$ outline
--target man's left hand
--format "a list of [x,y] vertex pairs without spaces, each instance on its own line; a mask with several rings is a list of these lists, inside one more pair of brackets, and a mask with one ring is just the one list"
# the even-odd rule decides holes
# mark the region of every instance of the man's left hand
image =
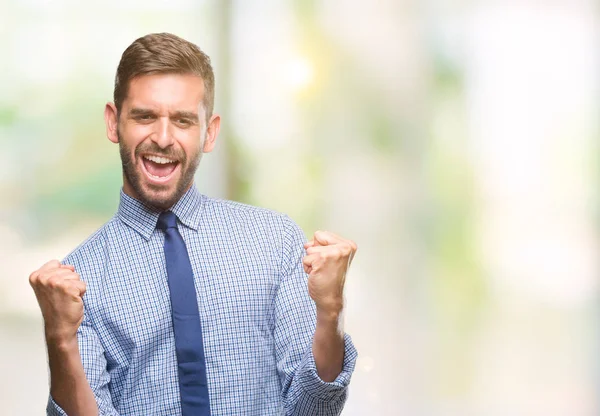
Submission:
[[357,246],[354,241],[345,239],[333,233],[326,231],[316,231],[313,238],[304,244],[307,254],[303,259],[304,270],[309,275],[308,284],[309,294],[315,302],[318,311],[328,313],[339,314],[343,308],[343,290],[347,271],[357,250]]

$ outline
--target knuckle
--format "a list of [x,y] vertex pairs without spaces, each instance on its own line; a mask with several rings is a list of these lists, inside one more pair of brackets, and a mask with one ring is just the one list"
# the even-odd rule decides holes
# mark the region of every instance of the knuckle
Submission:
[[45,285],[50,288],[55,288],[57,284],[57,282],[56,278],[52,277],[51,277],[47,279],[46,278]]
[[64,284],[64,280],[56,276],[51,276],[53,277],[48,278],[47,282],[47,286],[53,289],[57,289],[63,286]]
[[47,275],[49,274],[43,273],[39,273],[37,279],[38,284],[44,286],[42,285],[46,285],[50,276]]
[[80,294],[80,289],[78,286],[74,285],[67,285],[65,288],[65,290],[69,295],[74,296],[79,296]]
[[29,282],[32,286],[36,285],[39,279],[39,272],[37,271],[33,271],[29,276]]

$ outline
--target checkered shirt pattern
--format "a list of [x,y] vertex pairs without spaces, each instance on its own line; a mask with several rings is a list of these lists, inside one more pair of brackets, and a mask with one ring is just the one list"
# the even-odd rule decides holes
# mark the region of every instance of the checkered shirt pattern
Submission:
[[[340,415],[347,397],[347,389],[355,364],[357,353],[349,336],[345,334],[345,353],[343,369],[334,382],[324,382],[318,376],[312,352],[312,340],[316,323],[315,304],[308,295],[307,278],[302,265],[304,235],[301,229],[285,215],[235,202],[208,198],[192,186],[172,209],[179,221],[178,227],[187,247],[194,275],[203,333],[212,416],[317,415]],[[120,205],[116,215],[63,260],[63,264],[73,264],[87,286],[84,302],[84,318],[77,334],[82,363],[102,415],[181,415],[175,347],[163,244],[165,234],[155,228],[159,214],[121,191]],[[50,396],[47,408],[47,415],[67,415]]]

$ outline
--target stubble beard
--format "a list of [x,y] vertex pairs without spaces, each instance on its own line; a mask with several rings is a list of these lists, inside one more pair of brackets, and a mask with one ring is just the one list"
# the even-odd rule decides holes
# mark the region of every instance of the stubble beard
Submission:
[[[201,145],[197,153],[187,156],[183,150],[178,151],[172,148],[162,149],[153,142],[147,145],[142,144],[137,147],[132,158],[131,148],[122,139],[118,131],[119,148],[123,172],[125,179],[133,189],[137,198],[144,204],[156,210],[161,211],[167,210],[177,203],[193,183],[195,173],[199,165],[202,154],[202,147],[204,143],[204,137],[201,138]],[[137,166],[135,162],[141,160],[140,154],[148,152],[165,157],[178,160],[180,165],[181,172],[180,177],[172,191],[168,193],[168,190],[172,185],[143,184],[144,180],[144,175]]]

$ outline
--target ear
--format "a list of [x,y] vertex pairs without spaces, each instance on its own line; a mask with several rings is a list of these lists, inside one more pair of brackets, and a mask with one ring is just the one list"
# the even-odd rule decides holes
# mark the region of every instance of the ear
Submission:
[[117,144],[119,140],[117,131],[118,127],[118,119],[116,106],[111,101],[105,105],[104,115],[107,132],[107,136],[110,141]]
[[218,114],[214,114],[208,122],[206,138],[203,148],[203,153],[207,153],[211,152],[214,148],[215,144],[220,128],[220,122],[221,118]]

